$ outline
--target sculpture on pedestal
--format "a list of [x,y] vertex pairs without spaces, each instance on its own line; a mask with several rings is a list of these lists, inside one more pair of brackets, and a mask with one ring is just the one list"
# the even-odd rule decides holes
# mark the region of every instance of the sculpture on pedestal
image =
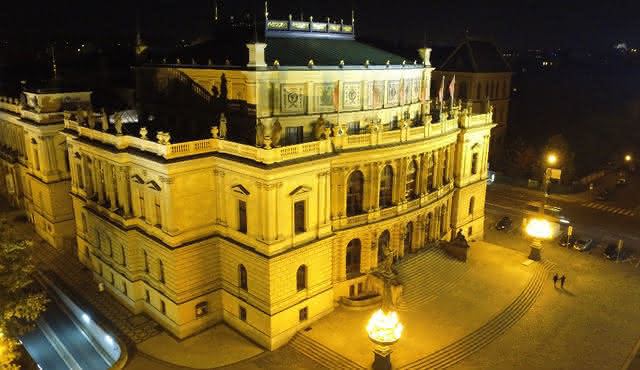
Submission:
[[271,146],[276,147],[280,146],[280,142],[282,131],[282,127],[278,119],[277,121],[277,118],[273,125],[271,131]]
[[116,132],[117,135],[121,135],[123,134],[122,129],[123,125],[122,118],[120,115],[117,115],[115,119],[115,123],[114,125]]
[[146,140],[147,138],[148,131],[146,127],[142,127],[139,132],[141,139],[142,139]]
[[316,121],[314,125],[314,136],[316,140],[321,140],[323,135],[325,134],[325,130],[326,122],[321,114],[319,118]]
[[220,138],[224,139],[226,138],[227,130],[227,121],[226,117],[224,113],[221,113],[219,125],[219,134]]
[[264,133],[264,126],[259,118],[256,127],[256,147],[260,147],[264,146],[264,138],[265,140]]

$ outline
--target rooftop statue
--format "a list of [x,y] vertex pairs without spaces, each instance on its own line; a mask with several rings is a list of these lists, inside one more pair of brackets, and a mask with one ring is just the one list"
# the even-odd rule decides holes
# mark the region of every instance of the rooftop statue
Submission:
[[263,147],[265,143],[264,140],[265,139],[264,132],[264,126],[261,121],[259,118],[256,127],[256,146],[259,147]]
[[271,138],[272,144],[270,144],[274,147],[276,147],[280,146],[280,142],[282,131],[282,127],[278,119],[277,118],[273,125],[271,131]]
[[123,124],[122,116],[121,115],[117,115],[115,119],[115,123],[114,125],[116,130],[116,134],[118,135],[122,135],[123,134],[122,130]]

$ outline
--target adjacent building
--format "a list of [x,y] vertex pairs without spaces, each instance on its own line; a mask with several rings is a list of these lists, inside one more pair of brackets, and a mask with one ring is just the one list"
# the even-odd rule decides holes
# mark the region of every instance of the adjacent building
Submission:
[[65,138],[60,132],[64,126],[62,110],[86,109],[90,107],[90,92],[53,89],[27,89],[19,97],[0,97],[0,192],[12,206],[25,209],[29,221],[33,223],[38,234],[48,242],[57,247],[73,245],[75,237],[74,217],[71,200],[69,193],[71,189],[69,161]]
[[[422,61],[411,61],[355,40],[354,24],[265,19],[264,42],[248,39],[217,38],[153,60],[137,68],[137,119],[128,119],[125,113],[106,115],[80,111],[64,113],[64,131],[69,162],[61,162],[69,177],[77,240],[77,255],[112,296],[136,313],[145,312],[179,339],[223,321],[270,350],[285,344],[297,331],[332,311],[342,296],[367,295],[366,275],[377,268],[384,247],[389,245],[398,259],[425,247],[435,247],[459,232],[472,239],[482,238],[488,157],[493,113],[477,113],[470,101],[433,113],[429,94],[433,68],[429,62],[429,49],[421,49]],[[43,139],[35,135],[21,140],[25,146]]]
[[444,77],[445,100],[449,98],[447,89],[451,80],[455,74],[455,99],[460,99],[464,101],[472,101],[474,112],[487,112],[487,100],[493,109],[493,119],[496,126],[492,129],[490,161],[500,158],[504,153],[504,142],[507,131],[512,72],[510,66],[496,46],[490,42],[471,38],[467,38],[453,50],[453,52],[439,65],[435,65],[436,69],[433,73],[432,92],[437,93]]

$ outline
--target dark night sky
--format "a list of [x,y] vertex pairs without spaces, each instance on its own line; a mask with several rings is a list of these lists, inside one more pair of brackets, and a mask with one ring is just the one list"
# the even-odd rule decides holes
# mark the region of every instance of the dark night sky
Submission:
[[[634,18],[640,10],[640,1],[595,1],[539,0],[503,1],[477,0],[473,1],[411,0],[396,1],[378,0],[273,1],[269,3],[271,17],[284,19],[289,12],[298,17],[302,8],[306,19],[311,14],[318,20],[327,17],[350,19],[350,9],[355,7],[357,32],[359,36],[396,40],[400,39],[421,43],[425,31],[428,40],[441,44],[455,44],[463,37],[467,28],[470,35],[493,39],[501,47],[533,48],[568,47],[604,49],[623,41],[631,45],[640,44],[640,27]],[[54,2],[33,0],[29,1],[6,1],[0,14],[0,38],[27,40],[38,38],[114,38],[133,37],[137,4],[142,10],[143,36],[148,39],[194,38],[211,16],[211,0],[151,0],[131,1],[65,0]],[[264,2],[249,0],[218,0],[222,16],[239,15],[245,10],[254,8],[262,14]]]

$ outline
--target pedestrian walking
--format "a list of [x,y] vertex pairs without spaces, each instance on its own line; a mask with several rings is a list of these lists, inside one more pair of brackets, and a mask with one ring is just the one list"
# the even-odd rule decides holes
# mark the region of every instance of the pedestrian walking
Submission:
[[559,278],[557,273],[555,273],[553,277],[554,287],[556,287],[556,284]]
[[561,286],[561,288],[564,288],[565,280],[566,282],[566,278],[563,274],[560,278]]

